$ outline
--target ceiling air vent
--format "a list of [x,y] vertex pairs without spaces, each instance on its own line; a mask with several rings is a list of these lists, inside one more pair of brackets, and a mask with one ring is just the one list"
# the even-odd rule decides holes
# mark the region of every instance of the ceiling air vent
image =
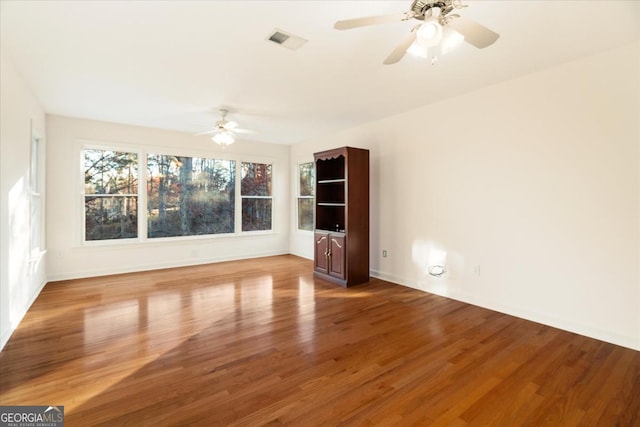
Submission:
[[308,41],[303,38],[284,31],[276,28],[271,32],[267,38],[267,40],[280,45],[287,48],[291,50],[297,50]]

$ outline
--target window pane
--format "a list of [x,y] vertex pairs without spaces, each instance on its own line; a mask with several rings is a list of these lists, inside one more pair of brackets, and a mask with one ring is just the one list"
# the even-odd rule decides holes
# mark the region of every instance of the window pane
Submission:
[[44,166],[43,141],[32,132],[31,150],[30,181],[31,188],[30,211],[30,249],[34,254],[41,252],[44,248],[44,236],[42,224],[43,202],[40,193],[44,178],[42,167]]
[[268,198],[242,198],[242,231],[271,230],[272,199]]
[[105,240],[131,238],[137,238],[137,197],[131,196],[109,196],[105,197],[85,196],[85,238],[87,241],[94,240]]
[[31,198],[30,214],[31,216],[30,221],[31,245],[30,247],[32,251],[40,251],[43,247],[42,242],[41,219],[41,204],[42,204],[40,195],[36,193],[32,193]]
[[137,179],[138,175],[137,166],[137,154],[132,153],[104,150],[88,149],[83,150],[84,158],[84,166],[85,194],[137,194]]
[[314,196],[314,163],[312,162],[307,163],[299,164],[299,196]]
[[138,159],[136,153],[94,149],[84,149],[83,154],[85,202],[85,241],[137,238],[138,203],[137,199],[138,183]]
[[241,195],[244,196],[271,196],[272,164],[248,163],[243,161],[242,166]]
[[313,221],[314,199],[312,198],[298,198],[298,229],[312,231],[314,227]]
[[230,233],[234,232],[235,168],[235,161],[163,155],[149,155],[147,161],[147,214],[149,238]]
[[298,198],[298,229],[312,231],[314,227],[314,199],[315,173],[314,162],[309,162],[307,163],[298,164]]

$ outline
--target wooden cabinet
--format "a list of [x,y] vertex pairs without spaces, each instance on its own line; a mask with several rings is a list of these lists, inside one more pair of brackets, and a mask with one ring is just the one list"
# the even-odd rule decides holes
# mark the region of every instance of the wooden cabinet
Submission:
[[326,274],[329,274],[329,234],[316,231],[314,235],[314,242],[315,246],[314,251],[314,271]]
[[345,259],[345,236],[341,233],[329,233],[316,231],[315,236],[315,262],[314,266],[316,272],[342,280],[346,280]]
[[369,281],[369,150],[347,147],[343,147],[314,154],[316,173],[316,189],[314,255],[314,275],[330,280],[343,286],[350,286]]
[[346,280],[345,260],[345,240],[344,236],[331,233],[329,235],[329,274],[334,277],[341,279]]

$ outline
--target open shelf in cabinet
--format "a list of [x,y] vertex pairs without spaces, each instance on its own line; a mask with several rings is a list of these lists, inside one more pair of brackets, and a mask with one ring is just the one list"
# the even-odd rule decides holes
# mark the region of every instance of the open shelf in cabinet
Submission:
[[345,227],[345,204],[318,204],[316,214],[316,229],[332,231],[344,231]]
[[345,181],[345,159],[344,155],[338,155],[334,157],[316,160],[316,178],[318,184],[333,181]]
[[333,203],[345,203],[345,180],[333,180],[320,183],[320,181],[317,186],[316,196],[318,204]]

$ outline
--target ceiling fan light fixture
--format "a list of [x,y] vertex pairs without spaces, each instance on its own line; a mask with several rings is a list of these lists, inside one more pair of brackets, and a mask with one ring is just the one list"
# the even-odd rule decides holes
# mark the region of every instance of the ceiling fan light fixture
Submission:
[[420,44],[415,40],[406,51],[408,53],[414,56],[425,59],[428,57],[428,48],[425,47]]
[[416,39],[420,45],[427,47],[434,46],[439,44],[442,38],[442,27],[440,23],[434,18],[430,18],[424,22],[418,30]]
[[439,9],[435,7],[433,13],[429,17],[425,19],[425,23],[418,28],[415,41],[410,45],[406,52],[415,56],[426,59],[430,57],[432,66],[436,64],[438,59],[438,55],[444,55],[453,50],[465,40],[464,36],[450,27],[442,25],[439,21]]
[[443,35],[441,44],[441,48],[442,56],[453,50],[457,47],[464,42],[465,39],[463,35],[453,29],[449,27],[445,27],[443,31]]
[[429,11],[429,16],[424,18],[424,22],[417,31],[417,36],[416,40],[425,47],[429,47],[438,45],[442,39],[443,31],[443,27],[439,21],[440,13],[441,12],[439,7],[432,7]]
[[235,139],[233,133],[227,130],[221,130],[213,135],[211,139],[212,139],[212,141],[218,144],[223,146],[227,146],[235,142]]
[[425,47],[416,42],[415,42],[405,51],[414,56],[418,57],[422,59],[430,59],[431,65],[435,65],[437,63],[438,59],[437,55],[438,51],[438,46],[432,47]]

